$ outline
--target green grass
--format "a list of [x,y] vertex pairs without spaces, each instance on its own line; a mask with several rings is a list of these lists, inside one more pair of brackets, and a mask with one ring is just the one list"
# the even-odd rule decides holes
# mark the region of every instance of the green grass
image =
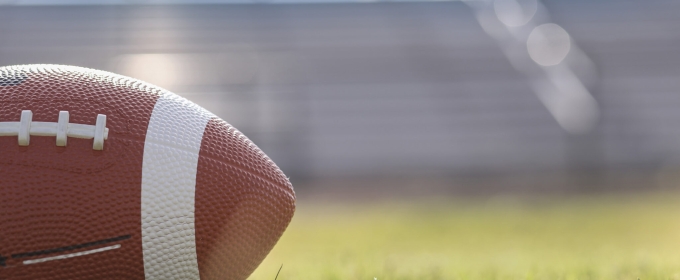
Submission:
[[558,198],[424,199],[417,201],[391,201],[357,205],[299,203],[295,217],[278,244],[250,279],[273,280],[279,267],[283,264],[278,280],[303,279],[420,279],[680,279],[680,194],[675,193]]

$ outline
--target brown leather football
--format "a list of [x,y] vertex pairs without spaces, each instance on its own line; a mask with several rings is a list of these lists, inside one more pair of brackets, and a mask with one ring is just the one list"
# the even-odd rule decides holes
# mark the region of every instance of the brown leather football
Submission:
[[287,177],[258,147],[232,126],[199,106],[164,89],[130,78],[106,72],[77,67],[54,65],[23,65],[0,68],[0,279],[246,279],[273,247],[291,220],[295,207],[295,194]]

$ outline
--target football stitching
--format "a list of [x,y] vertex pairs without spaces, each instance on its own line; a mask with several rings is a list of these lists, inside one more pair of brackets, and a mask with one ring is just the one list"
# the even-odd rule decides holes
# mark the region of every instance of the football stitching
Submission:
[[93,139],[93,150],[103,150],[104,140],[108,139],[109,130],[106,126],[106,115],[98,114],[95,125],[69,123],[69,111],[59,111],[58,122],[35,122],[32,120],[33,114],[31,110],[23,110],[19,122],[0,122],[0,136],[17,136],[19,146],[28,146],[30,142],[30,136],[56,136],[56,146],[66,146],[67,142],[67,137],[71,137],[85,139]]

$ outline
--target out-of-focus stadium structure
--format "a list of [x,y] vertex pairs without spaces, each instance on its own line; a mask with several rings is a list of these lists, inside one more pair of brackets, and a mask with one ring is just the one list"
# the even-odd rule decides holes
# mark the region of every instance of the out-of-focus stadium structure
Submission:
[[[656,172],[659,168],[680,166],[676,159],[680,151],[680,3],[672,1],[566,1],[550,0],[537,4],[539,18],[532,27],[548,26],[541,35],[532,33],[535,28],[516,29],[513,19],[493,10],[504,4],[489,2],[433,2],[300,4],[282,5],[255,4],[245,5],[136,5],[0,6],[0,64],[53,63],[78,65],[111,71],[154,83],[195,101],[242,129],[295,180],[302,178],[338,178],[382,176],[445,176],[465,174],[510,174],[552,172],[601,173],[631,170]],[[544,82],[529,72],[547,76],[546,82],[575,77],[583,88],[555,95],[571,97],[567,112],[553,108],[541,92]],[[483,18],[490,15],[508,26],[506,31],[529,41],[528,45],[509,45],[488,29]],[[540,48],[531,51],[532,42],[542,42],[554,37],[566,47],[567,62],[551,61]],[[511,59],[514,50],[538,63],[528,70]],[[585,129],[569,129],[569,120],[561,121],[560,114],[586,121]],[[571,75],[553,77],[559,63],[568,63]],[[560,32],[566,32],[568,41],[559,41]]]

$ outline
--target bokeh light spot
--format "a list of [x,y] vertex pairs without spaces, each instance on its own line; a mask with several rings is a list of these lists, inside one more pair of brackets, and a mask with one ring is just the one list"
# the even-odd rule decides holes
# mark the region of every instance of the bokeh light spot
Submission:
[[556,24],[552,23],[547,23],[534,28],[527,39],[527,50],[532,60],[538,64],[544,66],[550,66],[559,64],[565,59],[571,48],[570,36],[563,28]]
[[536,0],[496,0],[494,3],[494,10],[499,20],[504,24],[511,27],[515,27],[524,25],[530,21],[534,16],[536,14],[538,5]]

